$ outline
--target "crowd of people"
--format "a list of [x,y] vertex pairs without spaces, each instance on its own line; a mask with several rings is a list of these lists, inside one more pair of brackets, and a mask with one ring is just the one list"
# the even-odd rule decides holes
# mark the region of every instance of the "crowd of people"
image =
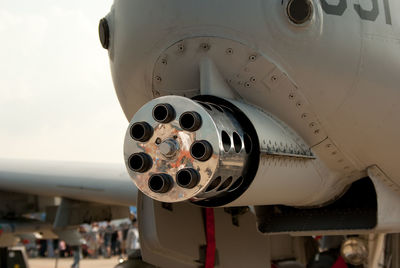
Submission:
[[76,246],[68,245],[64,240],[38,240],[25,243],[28,255],[31,257],[58,257],[62,258],[75,256],[75,263],[79,263],[79,258],[100,258],[98,257],[109,258],[115,256],[126,257],[130,254],[140,251],[139,235],[138,231],[136,218],[133,217],[131,220],[107,222],[93,223],[90,225],[82,225],[78,228],[82,238],[80,246]]
[[133,219],[131,224],[125,222],[117,226],[114,225],[109,222],[105,225],[100,225],[97,223],[92,224],[90,231],[81,230],[82,236],[86,242],[82,244],[82,253],[84,257],[98,258],[96,257],[101,256],[107,258],[113,256],[123,256],[128,255],[132,252],[140,249],[139,236],[136,219]]

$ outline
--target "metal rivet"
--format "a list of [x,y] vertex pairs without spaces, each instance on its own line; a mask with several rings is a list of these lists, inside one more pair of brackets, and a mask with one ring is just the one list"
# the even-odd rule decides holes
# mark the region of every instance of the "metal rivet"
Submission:
[[295,97],[293,93],[290,93],[289,95],[289,99],[294,99],[294,97]]
[[210,49],[210,45],[207,43],[202,43],[200,46],[202,49],[206,51]]
[[162,80],[163,79],[159,76],[156,76],[155,79],[157,82],[161,82]]
[[250,83],[251,82],[255,83],[256,82],[256,78],[255,77],[251,77],[250,79]]
[[297,102],[296,105],[299,109],[302,105],[302,103],[301,102]]
[[311,128],[315,127],[316,124],[313,122],[312,121],[309,125],[310,129]]
[[185,48],[184,44],[178,44],[178,49],[181,53],[182,52],[186,49]]
[[304,112],[301,116],[302,119],[304,119],[308,117],[309,116],[305,113]]
[[232,48],[228,48],[227,50],[226,48],[226,54],[231,55],[233,54],[233,49]]
[[258,58],[257,57],[256,55],[253,55],[249,56],[249,58],[250,61],[254,61]]
[[161,63],[164,65],[167,65],[167,59],[162,59]]
[[243,85],[248,88],[251,86],[249,82],[247,82]]
[[159,138],[157,138],[155,142],[156,144],[160,144],[161,143],[161,139]]
[[271,80],[272,82],[276,82],[278,79],[279,78],[275,75],[273,75],[272,77],[271,75]]

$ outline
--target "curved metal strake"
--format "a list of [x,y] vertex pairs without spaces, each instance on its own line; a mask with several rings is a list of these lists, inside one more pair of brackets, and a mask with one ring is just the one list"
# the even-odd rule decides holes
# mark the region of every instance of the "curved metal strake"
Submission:
[[164,202],[178,202],[186,200],[197,201],[216,196],[237,189],[243,181],[243,175],[251,148],[251,139],[243,130],[229,108],[209,103],[201,102],[178,96],[165,96],[153,100],[144,105],[134,116],[130,123],[125,137],[124,150],[125,162],[129,173],[139,190],[154,199]]

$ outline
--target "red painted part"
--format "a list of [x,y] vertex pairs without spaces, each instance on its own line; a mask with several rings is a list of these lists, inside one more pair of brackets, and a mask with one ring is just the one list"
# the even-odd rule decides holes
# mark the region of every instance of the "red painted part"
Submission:
[[348,267],[344,260],[340,255],[339,257],[331,268],[348,268]]
[[206,253],[205,268],[214,268],[215,260],[216,241],[215,238],[215,225],[214,212],[213,208],[207,208],[205,209],[206,231],[206,242],[207,244],[206,249]]

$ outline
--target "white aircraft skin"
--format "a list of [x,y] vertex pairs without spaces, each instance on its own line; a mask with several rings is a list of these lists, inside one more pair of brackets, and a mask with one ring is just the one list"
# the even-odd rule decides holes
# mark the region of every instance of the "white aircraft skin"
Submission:
[[[396,188],[400,183],[400,170],[397,140],[400,134],[399,118],[400,108],[400,78],[398,74],[400,67],[400,22],[397,15],[400,11],[400,1],[361,1],[345,0],[340,1],[316,0],[312,1],[314,9],[311,21],[301,26],[296,25],[288,20],[286,12],[287,1],[227,1],[138,1],[116,0],[108,17],[111,35],[108,49],[115,88],[128,121],[141,106],[153,98],[167,93],[160,91],[154,77],[158,74],[157,63],[168,48],[182,40],[198,37],[209,37],[212,52],[212,37],[224,38],[242,44],[262,57],[269,65],[265,64],[265,70],[253,71],[259,82],[246,87],[233,81],[236,74],[242,76],[246,72],[239,69],[247,62],[237,65],[233,62],[216,62],[218,69],[231,81],[230,85],[243,100],[275,115],[294,129],[328,166],[349,176],[356,173],[358,178],[365,176],[368,167],[376,165],[393,183]],[[161,82],[181,90],[177,95],[189,94],[179,82],[173,83],[165,76]],[[278,80],[276,87],[266,87],[264,82],[275,75]],[[185,62],[179,71],[190,69]],[[196,82],[192,82],[192,88],[196,88]]]
[[[321,184],[321,190],[308,190],[307,195],[311,197],[324,196],[308,205],[322,206],[331,200],[334,192],[336,197],[353,182],[362,178],[371,177],[377,193],[378,213],[378,228],[371,231],[386,233],[398,231],[400,213],[389,204],[399,203],[400,174],[398,138],[400,134],[400,72],[400,2],[396,0],[311,0],[312,14],[306,22],[297,24],[288,17],[288,4],[296,1],[289,0],[274,1],[264,0],[201,0],[149,0],[143,1],[115,0],[110,12],[105,18],[109,29],[109,40],[102,45],[108,49],[114,85],[122,108],[129,122],[137,113],[142,121],[144,112],[140,108],[153,99],[169,95],[189,97],[208,94],[231,100],[240,107],[253,106],[273,115],[294,130],[305,142],[320,162],[328,168],[319,173],[324,179],[301,183],[306,176],[290,176],[299,186],[278,180],[279,187],[272,193],[266,191],[275,174],[256,177],[255,181],[242,196],[229,204],[234,206],[283,204],[269,200],[263,204],[264,197],[284,196],[289,199],[300,191]],[[147,239],[149,244],[161,241],[162,234],[156,237],[150,231],[162,229],[162,223],[153,229],[146,226],[164,220],[162,211],[153,215],[156,206],[147,205],[150,212],[143,209],[142,215],[148,222],[139,227],[143,233],[149,232]],[[384,248],[384,235],[380,235],[378,246],[370,246],[371,259],[368,267],[377,267]],[[168,260],[168,256],[157,251],[168,250],[168,245],[148,247],[144,260],[152,262],[152,257]],[[220,83],[212,84],[207,92],[204,81],[213,81],[213,75],[218,72],[232,92]],[[203,81],[204,59],[210,61],[217,72],[210,72],[212,77]],[[232,234],[220,239],[219,253],[223,255],[223,241],[231,239]],[[284,205],[307,206],[297,200],[292,203],[285,201]],[[146,146],[139,143],[129,148],[142,148],[146,153]],[[339,234],[336,229],[331,232],[322,232],[318,234]],[[129,150],[125,154],[125,161],[129,156]],[[147,187],[143,179],[141,187]],[[303,234],[316,235],[311,231]],[[256,244],[255,239],[247,245]],[[170,265],[165,267],[187,267]]]
[[108,204],[126,206],[131,206],[136,205],[137,193],[137,189],[131,181],[124,166],[120,164],[92,163],[46,161],[20,160],[0,159],[0,189],[3,191],[18,192],[42,196],[54,196],[65,197],[77,200],[89,201],[104,204]]

